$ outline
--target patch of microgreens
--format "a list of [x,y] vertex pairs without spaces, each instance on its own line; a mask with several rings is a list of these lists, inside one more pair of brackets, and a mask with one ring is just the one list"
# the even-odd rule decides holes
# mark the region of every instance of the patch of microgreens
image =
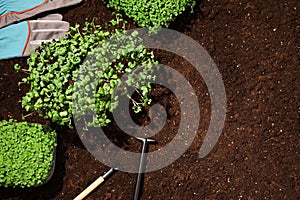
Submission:
[[44,183],[50,175],[54,162],[54,157],[53,152],[56,145],[56,133],[46,126],[43,126],[39,124],[24,122],[17,122],[13,120],[8,121],[4,120],[0,122],[0,186],[9,187],[30,187]]
[[196,4],[196,0],[125,0],[127,1],[121,0],[104,0],[109,8],[113,8],[119,11],[123,11],[127,16],[131,18],[141,27],[153,27],[155,28],[168,27],[169,23],[174,20],[177,16],[181,14],[190,6],[193,12],[193,8]]
[[[120,74],[127,73],[127,77],[125,82],[125,86],[134,87],[139,95],[138,101],[129,97],[127,88],[120,89],[119,95],[125,95],[132,99],[134,112],[140,112],[144,106],[151,103],[151,99],[149,99],[151,88],[150,82],[146,82],[152,80],[156,77],[152,73],[152,64],[159,64],[154,60],[154,56],[153,52],[148,52],[143,45],[140,44],[142,40],[138,35],[137,30],[128,35],[122,33],[124,32],[117,33],[108,40],[103,41],[99,47],[92,50],[88,55],[88,59],[81,66],[76,76],[79,82],[75,82],[75,91],[73,95],[77,102],[74,108],[76,115],[74,116],[86,116],[89,120],[92,116],[92,121],[86,122],[90,126],[104,126],[111,121],[107,117],[107,113],[113,111],[118,105],[118,95],[113,95],[116,87],[120,86],[121,82],[120,78]],[[139,73],[129,73],[134,70],[139,70]]]
[[[87,102],[88,97],[85,95],[74,94],[74,83],[77,78],[81,65],[89,53],[94,56],[95,63],[101,63],[98,67],[102,73],[97,75],[99,75],[99,88],[97,88],[95,98],[98,105],[94,105],[97,115],[95,119],[103,126],[107,125],[109,121],[106,116],[107,112],[111,112],[116,106],[109,103],[112,92],[117,85],[122,74],[134,68],[140,64],[154,63],[153,53],[146,50],[143,46],[135,47],[135,41],[138,37],[138,34],[134,34],[130,37],[122,38],[128,41],[117,49],[111,44],[104,43],[107,39],[125,30],[126,21],[122,19],[121,14],[115,14],[115,19],[111,20],[103,29],[100,25],[96,25],[94,21],[85,23],[85,25],[82,29],[78,24],[70,28],[67,38],[63,38],[57,41],[43,44],[30,54],[27,63],[29,67],[25,70],[31,75],[21,80],[20,84],[30,84],[30,90],[22,99],[22,106],[26,111],[37,112],[41,116],[54,122],[60,125],[67,125],[72,127],[71,122],[73,114],[73,97],[79,98],[79,103],[83,102]],[[140,106],[150,103],[148,96],[151,89],[149,83],[146,88],[142,88],[141,102],[139,102],[132,108],[136,111],[141,110]],[[117,56],[113,63],[99,57],[107,53]],[[85,74],[85,80],[95,78],[93,73]],[[24,71],[17,63],[14,69]],[[128,53],[123,53],[130,50],[134,50],[136,52]],[[88,90],[96,88],[91,88],[87,85],[84,87]],[[102,44],[102,48],[98,47]]]

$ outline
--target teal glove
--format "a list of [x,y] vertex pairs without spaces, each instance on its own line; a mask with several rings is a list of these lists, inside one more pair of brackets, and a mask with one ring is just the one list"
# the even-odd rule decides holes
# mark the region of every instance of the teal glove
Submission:
[[29,18],[43,12],[56,9],[59,8],[74,5],[79,3],[83,0],[0,0],[0,28],[6,26],[15,22],[21,21],[25,19]]
[[34,50],[35,48],[43,42],[47,42],[60,38],[65,37],[66,33],[69,29],[69,23],[62,20],[62,15],[58,14],[52,14],[37,20],[24,21],[0,29],[0,59],[7,58],[29,55],[30,51]]

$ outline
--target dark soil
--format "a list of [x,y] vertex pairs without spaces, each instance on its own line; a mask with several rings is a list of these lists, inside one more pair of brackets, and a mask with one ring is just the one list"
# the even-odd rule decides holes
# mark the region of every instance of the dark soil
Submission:
[[[299,155],[300,111],[300,72],[299,68],[300,2],[296,0],[275,1],[245,0],[215,1],[205,0],[197,4],[194,14],[185,13],[177,18],[170,28],[182,32],[200,43],[209,53],[214,60],[222,76],[225,85],[228,105],[225,126],[217,144],[211,153],[203,159],[198,159],[198,152],[209,123],[210,111],[210,101],[205,84],[200,76],[196,76],[184,59],[166,52],[157,51],[157,57],[162,63],[173,67],[185,75],[193,86],[200,100],[201,122],[197,137],[187,152],[173,164],[161,170],[145,174],[142,199],[279,199],[300,199],[300,159]],[[52,179],[44,186],[26,189],[0,188],[0,199],[23,200],[72,199],[109,168],[96,160],[85,148],[74,130],[63,127],[58,129],[58,142],[56,166]],[[27,86],[18,87],[18,82],[27,74],[17,73],[12,69],[15,62],[25,65],[26,58],[20,58],[0,61],[0,119],[13,119],[21,120],[21,113],[25,114],[20,105],[21,98],[28,90]],[[136,178],[136,174],[116,172],[103,184],[89,195],[87,199],[133,199]],[[58,11],[64,15],[64,19],[72,24],[78,23],[83,25],[85,20],[91,20],[95,17],[99,17],[102,24],[111,18],[112,10],[108,10],[99,0],[85,0],[81,5]],[[179,103],[170,93],[161,88],[155,88],[152,94],[155,102],[160,102],[168,108],[168,123],[157,138],[159,146],[170,142],[169,136],[177,132]],[[34,115],[27,118],[30,122],[48,123],[44,120]],[[129,140],[122,147],[129,149],[133,146],[139,150],[139,146]],[[106,130],[114,130],[113,124]],[[129,28],[137,27],[131,22]],[[158,147],[152,144],[153,150]]]

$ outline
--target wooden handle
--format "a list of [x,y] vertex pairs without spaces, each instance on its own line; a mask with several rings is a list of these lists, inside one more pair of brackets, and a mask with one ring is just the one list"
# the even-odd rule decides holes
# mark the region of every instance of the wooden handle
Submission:
[[89,186],[77,196],[74,200],[82,200],[84,198],[97,187],[101,184],[104,180],[103,176],[101,176],[97,179]]

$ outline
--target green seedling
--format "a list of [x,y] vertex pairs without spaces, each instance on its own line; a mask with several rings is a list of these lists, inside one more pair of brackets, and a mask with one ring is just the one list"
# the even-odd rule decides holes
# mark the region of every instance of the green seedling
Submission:
[[141,27],[153,27],[155,28],[168,27],[170,22],[174,20],[177,16],[181,14],[189,7],[193,10],[193,8],[196,4],[196,0],[137,0],[125,0],[127,1],[121,0],[104,0],[109,8],[113,8],[119,11],[123,11],[127,16],[131,18]]
[[49,176],[53,167],[54,159],[53,151],[56,145],[56,133],[49,128],[38,124],[23,122],[17,122],[13,120],[5,121],[0,121],[0,186],[9,187],[29,187],[41,184],[45,182]]
[[[80,107],[79,112],[84,112],[89,109],[93,109],[96,114],[92,121],[86,122],[89,124],[99,124],[103,126],[107,125],[110,121],[107,117],[107,113],[113,111],[119,103],[111,103],[111,97],[115,88],[119,85],[122,74],[132,70],[140,65],[155,63],[153,53],[147,50],[142,45],[138,45],[141,39],[139,38],[138,33],[123,37],[120,33],[124,32],[126,21],[122,19],[121,14],[115,14],[115,18],[106,25],[106,29],[103,29],[100,25],[96,25],[95,21],[90,22],[86,22],[84,28],[77,25],[71,27],[68,33],[68,38],[63,38],[57,41],[43,44],[31,53],[27,61],[28,65],[28,69],[24,69],[16,63],[15,67],[17,71],[25,71],[31,75],[21,80],[20,84],[29,84],[30,90],[22,99],[22,107],[29,112],[37,112],[41,116],[54,122],[60,125],[67,125],[73,127],[71,122],[73,115],[73,100],[77,97]],[[141,96],[134,108],[135,112],[142,109],[136,107],[142,106],[151,102],[149,96],[151,88],[150,84],[144,84],[148,87],[143,87],[143,91]],[[88,56],[93,59],[93,64],[97,66],[97,73],[91,72],[84,74],[79,73],[80,68],[90,67],[89,63],[83,61]],[[79,75],[80,77],[84,94],[74,92],[75,84]],[[116,37],[116,35],[121,35],[119,39],[121,45],[110,44],[106,39]],[[110,60],[104,59],[104,54],[110,54],[114,58]],[[91,92],[95,94],[93,100],[85,96]],[[91,80],[97,78],[98,82],[92,85],[88,84]],[[152,68],[150,65],[145,69],[145,73]],[[129,80],[128,85],[134,85],[134,81]]]

